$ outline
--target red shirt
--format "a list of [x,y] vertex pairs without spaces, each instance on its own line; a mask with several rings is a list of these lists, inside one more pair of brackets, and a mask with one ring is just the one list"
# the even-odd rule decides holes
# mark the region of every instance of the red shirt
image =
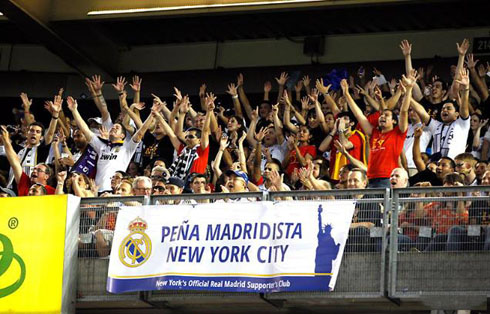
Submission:
[[466,207],[462,214],[458,214],[456,209],[450,209],[444,208],[440,202],[432,202],[426,207],[427,211],[426,213],[427,217],[431,222],[432,227],[435,230],[436,234],[447,234],[448,230],[454,225],[466,225],[468,222],[468,211]]
[[399,157],[403,149],[404,142],[406,138],[407,131],[401,132],[398,126],[389,132],[383,133],[378,129],[378,122],[373,124],[373,129],[370,141],[370,151],[367,175],[369,179],[378,178],[389,178],[393,169],[399,167]]
[[[203,150],[200,145],[195,152],[198,154],[198,158],[194,160],[189,172],[189,174],[193,173],[197,173],[204,174],[208,163],[209,151],[209,145]],[[179,155],[186,146],[182,144],[181,144],[179,148],[178,153]]]
[[[30,178],[26,175],[25,171],[24,173],[23,171],[20,179],[17,185],[18,192],[18,196],[28,196],[29,190],[32,184],[31,185]],[[48,185],[44,185],[48,195],[54,195],[56,190],[52,187]]]
[[[289,152],[289,162],[286,171],[286,173],[290,176],[296,168],[301,168],[301,166],[297,158],[295,149],[294,149]],[[316,156],[316,147],[312,145],[307,145],[305,146],[299,146],[298,148],[302,156],[304,157],[308,154],[310,154],[314,159]]]

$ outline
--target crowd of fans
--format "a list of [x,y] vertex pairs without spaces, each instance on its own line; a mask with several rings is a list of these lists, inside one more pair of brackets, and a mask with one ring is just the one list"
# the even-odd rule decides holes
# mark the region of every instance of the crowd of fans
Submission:
[[[79,113],[77,100],[70,96],[65,98],[62,90],[43,106],[52,115],[48,127],[37,121],[30,110],[32,102],[25,93],[21,94],[23,116],[18,125],[1,126],[2,155],[8,162],[1,163],[1,196],[20,196],[70,193],[82,197],[97,197],[155,195],[191,193],[351,189],[420,186],[463,186],[490,185],[488,112],[490,67],[467,53],[470,44],[466,39],[455,45],[459,56],[457,64],[449,69],[452,82],[446,82],[433,72],[431,66],[413,69],[411,58],[412,45],[406,39],[399,44],[405,61],[405,73],[389,80],[375,67],[372,79],[363,67],[351,75],[325,76],[314,81],[308,76],[291,83],[287,72],[276,76],[277,94],[273,95],[274,84],[268,80],[263,86],[263,101],[252,105],[246,93],[247,79],[241,74],[227,88],[229,107],[216,106],[216,96],[203,85],[199,89],[199,104],[191,104],[190,97],[176,88],[172,106],[154,95],[150,112],[145,118],[140,115],[146,105],[140,101],[143,80],[136,75],[130,84],[121,76],[113,86],[119,96],[120,114],[111,116],[103,95],[104,81],[97,75],[86,79],[86,85],[101,116],[84,119]],[[400,224],[403,229],[399,242],[418,250],[438,250],[449,243],[455,248],[467,234],[465,225],[483,225],[481,236],[489,238],[489,207],[487,203],[457,201],[407,204],[400,212]],[[370,229],[381,225],[383,209],[358,206],[351,228],[353,235],[369,234]],[[111,230],[115,218],[104,217],[104,222],[99,216],[96,224]],[[423,227],[429,227],[430,236],[423,237]],[[193,202],[191,194],[188,198],[174,203]],[[228,198],[227,202],[249,200]],[[482,241],[486,249],[490,249],[488,241]],[[132,92],[132,102],[128,101],[128,92]]]

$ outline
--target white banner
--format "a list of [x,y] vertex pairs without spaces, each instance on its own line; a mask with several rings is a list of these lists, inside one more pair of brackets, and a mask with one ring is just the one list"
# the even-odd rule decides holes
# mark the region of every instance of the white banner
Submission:
[[189,205],[170,205],[123,207],[118,215],[110,259],[107,290],[113,293],[147,290],[176,289],[257,292],[302,291],[333,291],[340,266],[343,252],[355,206],[354,201],[285,201],[276,203],[270,202],[230,203],[218,202],[209,204]]

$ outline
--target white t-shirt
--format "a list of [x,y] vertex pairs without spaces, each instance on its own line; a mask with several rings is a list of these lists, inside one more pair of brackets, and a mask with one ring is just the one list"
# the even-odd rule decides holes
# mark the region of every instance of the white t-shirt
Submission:
[[[413,153],[414,133],[415,129],[421,126],[423,123],[418,123],[416,124],[409,124],[405,141],[403,146],[405,153],[407,161],[408,168],[417,168],[413,160]],[[423,132],[420,138],[420,151],[425,152],[428,145],[432,136],[428,128],[424,128]]]
[[[272,158],[274,158],[278,160],[282,163],[285,157],[288,152],[287,146],[287,142],[285,139],[282,144],[275,144],[269,147],[266,148],[268,148]],[[264,154],[262,154],[261,169],[262,173],[264,171],[267,160]]]
[[111,177],[116,171],[120,170],[124,171],[126,170],[139,143],[135,143],[130,136],[126,135],[125,141],[121,144],[117,144],[109,145],[102,141],[96,136],[94,134],[89,144],[92,146],[99,156],[97,164],[97,170],[95,182],[99,187],[99,192],[111,190]]
[[470,128],[470,118],[463,119],[460,117],[456,120],[448,125],[431,118],[428,128],[433,138],[432,153],[440,152],[442,156],[454,159],[454,157],[461,153],[465,152],[468,135]]

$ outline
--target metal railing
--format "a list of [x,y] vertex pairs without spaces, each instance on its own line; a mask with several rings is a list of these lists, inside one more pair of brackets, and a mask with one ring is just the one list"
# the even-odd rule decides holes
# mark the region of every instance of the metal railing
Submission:
[[[80,232],[78,298],[79,304],[101,301],[127,302],[133,300],[164,308],[168,303],[179,304],[190,298],[208,299],[223,303],[223,297],[246,300],[248,304],[268,302],[275,304],[287,299],[342,298],[371,299],[375,298],[392,300],[420,298],[432,296],[490,296],[490,252],[484,237],[490,238],[488,227],[483,226],[489,218],[479,213],[488,213],[485,208],[490,208],[490,187],[480,187],[456,188],[416,188],[391,190],[387,189],[313,191],[299,191],[252,193],[164,195],[145,197],[82,198]],[[333,292],[305,292],[262,294],[244,293],[225,293],[186,291],[160,291],[133,293],[118,295],[109,294],[105,289],[107,276],[109,249],[115,220],[120,206],[194,203],[244,198],[257,201],[279,201],[293,199],[305,201],[336,199],[355,199],[357,203],[355,219],[350,231],[336,287]],[[442,218],[438,213],[450,214],[454,206],[461,214]],[[417,219],[416,213],[429,213],[430,219]],[[471,206],[471,213],[466,214]]]

